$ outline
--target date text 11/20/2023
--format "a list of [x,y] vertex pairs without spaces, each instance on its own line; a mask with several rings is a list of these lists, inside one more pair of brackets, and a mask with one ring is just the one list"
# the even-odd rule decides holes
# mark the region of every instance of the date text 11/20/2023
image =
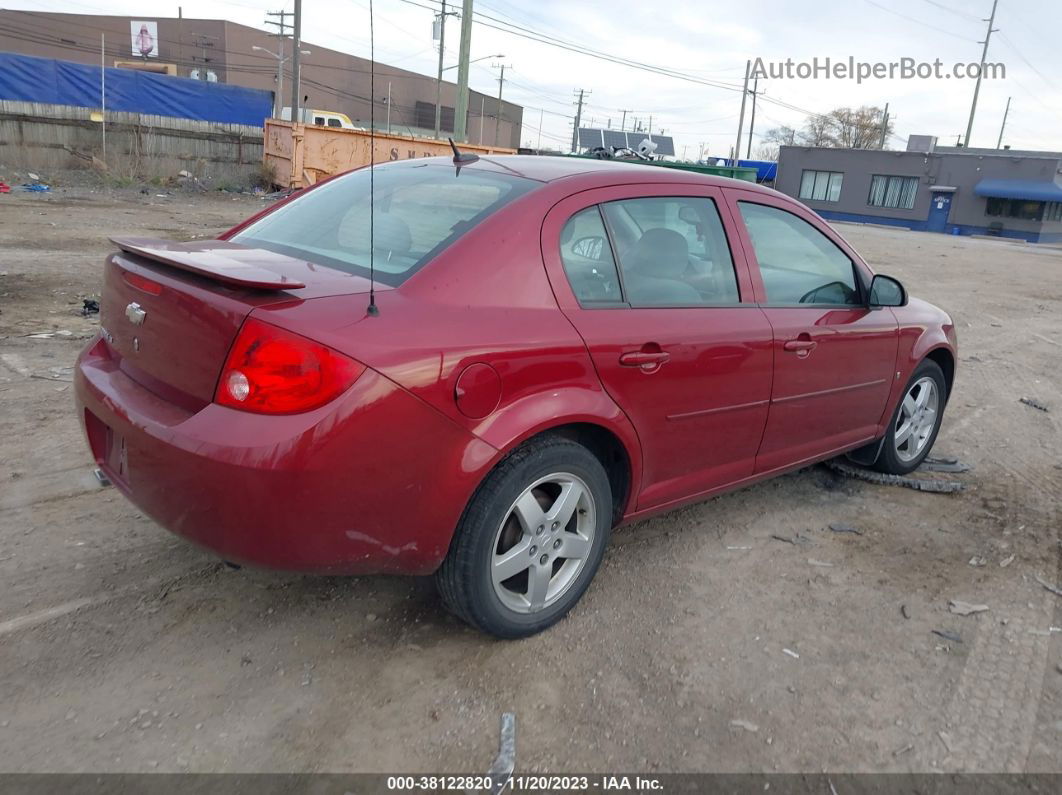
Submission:
[[514,792],[605,791],[629,791],[658,792],[664,789],[663,783],[659,778],[636,775],[561,775],[534,774],[530,775],[508,775],[503,784],[496,775],[390,776],[386,779],[387,789],[393,791],[476,791],[501,792],[508,788]]

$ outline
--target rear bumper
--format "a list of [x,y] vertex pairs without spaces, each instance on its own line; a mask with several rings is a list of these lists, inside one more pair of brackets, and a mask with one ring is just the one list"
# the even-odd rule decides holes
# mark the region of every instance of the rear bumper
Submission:
[[123,373],[103,342],[95,339],[80,356],[75,372],[75,395],[79,416],[98,465],[133,503],[167,529],[236,562],[286,570],[328,573],[430,573],[441,563],[464,505],[498,453],[491,447],[369,368],[338,400],[312,412],[283,416],[256,415],[212,404],[192,413],[163,400]]

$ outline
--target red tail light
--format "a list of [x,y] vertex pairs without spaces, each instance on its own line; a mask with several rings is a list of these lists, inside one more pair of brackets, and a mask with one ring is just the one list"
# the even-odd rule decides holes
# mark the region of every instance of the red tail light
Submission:
[[215,403],[255,413],[276,414],[298,413],[316,408],[335,398],[352,385],[365,369],[364,365],[332,349],[301,336],[255,319],[248,319],[243,325],[230,351],[217,387]]

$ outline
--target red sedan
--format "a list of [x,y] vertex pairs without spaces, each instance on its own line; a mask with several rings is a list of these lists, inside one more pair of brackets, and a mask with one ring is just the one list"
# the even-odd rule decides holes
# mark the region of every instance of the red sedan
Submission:
[[582,595],[598,568],[613,527],[841,454],[890,474],[916,469],[934,443],[954,377],[956,344],[953,322],[942,310],[909,296],[896,280],[874,273],[836,232],[796,200],[751,184],[674,170],[569,158],[500,157],[456,164],[440,157],[376,167],[371,214],[369,170],[350,171],[278,204],[212,241],[185,243],[124,238],[106,262],[100,333],[80,356],[76,376],[77,405],[93,455],[115,486],[158,523],[231,561],[313,572],[435,574],[443,600],[455,613],[482,630],[504,637],[528,636],[558,621]]

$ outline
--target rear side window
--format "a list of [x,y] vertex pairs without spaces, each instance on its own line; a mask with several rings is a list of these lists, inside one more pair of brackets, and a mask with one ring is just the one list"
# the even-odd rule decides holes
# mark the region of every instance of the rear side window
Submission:
[[335,127],[337,128],[342,126],[342,122],[336,118],[328,118],[327,122],[327,126],[331,127]]
[[[396,287],[469,230],[502,207],[540,183],[512,175],[465,168],[459,175],[453,166],[405,163],[376,168],[375,176],[372,248],[376,279]],[[281,207],[232,237],[231,241],[276,252],[363,276],[369,276],[370,234],[369,193],[371,172],[364,168],[334,179]]]
[[598,206],[593,206],[577,213],[568,220],[561,233],[561,256],[567,276],[576,297],[582,305],[595,304],[622,303],[622,297],[615,263]]
[[601,206],[617,248],[616,255],[621,270],[626,299],[633,307],[674,306],[731,305],[739,302],[739,292],[732,259],[722,223],[714,201],[708,198],[686,197],[652,197],[610,202]]
[[852,305],[861,303],[852,260],[825,235],[808,222],[792,213],[774,207],[747,202],[739,202],[739,207],[753,245],[769,303],[790,305],[807,304],[829,304]]

